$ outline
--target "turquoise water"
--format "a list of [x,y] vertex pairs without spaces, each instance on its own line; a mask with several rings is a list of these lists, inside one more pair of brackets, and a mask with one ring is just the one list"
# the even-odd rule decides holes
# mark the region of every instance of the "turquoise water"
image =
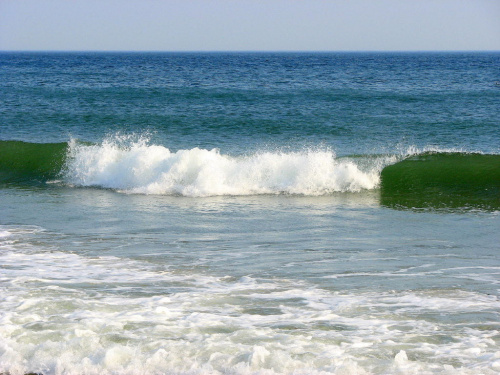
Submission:
[[394,54],[241,54],[1,53],[0,66],[0,372],[61,374],[500,374],[500,217],[500,122],[500,53]]

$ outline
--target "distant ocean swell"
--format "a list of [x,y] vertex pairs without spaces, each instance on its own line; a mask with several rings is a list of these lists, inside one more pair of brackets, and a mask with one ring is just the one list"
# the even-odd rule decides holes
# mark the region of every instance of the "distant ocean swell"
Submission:
[[459,152],[418,152],[405,155],[401,154],[338,158],[333,151],[324,149],[315,150],[309,149],[292,152],[264,151],[238,157],[222,154],[216,149],[210,150],[195,148],[173,152],[161,145],[152,145],[146,140],[129,141],[114,137],[97,144],[87,144],[74,141],[52,144],[38,144],[15,141],[0,141],[0,181],[5,184],[43,184],[49,182],[59,182],[67,186],[108,188],[124,193],[191,196],[195,197],[229,195],[285,194],[315,196],[337,193],[356,193],[369,190],[380,189],[382,204],[390,206],[422,207],[478,205],[491,208],[500,207],[500,155],[493,155]]

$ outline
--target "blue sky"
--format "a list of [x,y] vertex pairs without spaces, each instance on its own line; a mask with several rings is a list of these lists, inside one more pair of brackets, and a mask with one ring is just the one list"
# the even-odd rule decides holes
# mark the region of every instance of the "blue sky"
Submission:
[[106,50],[139,51],[375,51],[456,50],[500,50],[500,0],[0,0],[0,50]]

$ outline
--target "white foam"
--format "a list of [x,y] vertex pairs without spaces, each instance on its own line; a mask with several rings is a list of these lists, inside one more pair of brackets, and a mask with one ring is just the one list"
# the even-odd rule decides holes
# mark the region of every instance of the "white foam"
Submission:
[[[161,270],[157,265],[109,256],[92,258],[52,250],[24,253],[17,244],[0,253],[3,277],[0,286],[0,371],[19,375],[33,370],[50,374],[255,374],[259,375],[282,374],[495,374],[499,369],[500,348],[494,340],[496,330],[439,322],[434,313],[440,311],[454,314],[497,311],[500,305],[496,298],[470,292],[440,291],[369,293],[339,293],[321,289],[298,280],[219,277],[198,273]],[[148,286],[157,292],[148,294]]]
[[484,152],[478,150],[468,149],[461,147],[442,147],[433,145],[429,145],[420,147],[413,145],[407,146],[403,146],[399,145],[401,146],[397,146],[398,154],[402,157],[409,157],[424,153],[455,153],[478,154],[484,154]]
[[380,171],[383,166],[380,162],[373,162],[369,168],[361,168],[352,160],[338,159],[332,150],[306,150],[298,152],[260,152],[250,155],[238,157],[222,154],[216,149],[209,150],[196,148],[174,152],[162,146],[149,144],[146,139],[128,143],[114,137],[96,145],[84,145],[71,142],[70,151],[65,173],[67,183],[82,186],[93,186],[114,189],[128,193],[197,196],[276,194],[295,194],[316,196],[340,192],[357,192],[374,188],[378,186]]
[[[306,281],[272,277],[267,278],[222,276],[213,275],[205,269],[170,270],[167,265],[111,256],[89,257],[45,247],[35,237],[44,229],[30,226],[0,226],[0,230],[12,233],[0,244],[0,373],[21,374],[38,371],[46,375],[62,374],[231,374],[235,375],[314,374],[497,374],[500,369],[500,347],[496,339],[500,326],[497,320],[500,302],[496,296],[456,289],[404,290],[397,291],[355,290],[334,291],[320,288]],[[476,271],[474,267],[456,267],[457,272]],[[474,318],[476,314],[490,317],[477,322]]]

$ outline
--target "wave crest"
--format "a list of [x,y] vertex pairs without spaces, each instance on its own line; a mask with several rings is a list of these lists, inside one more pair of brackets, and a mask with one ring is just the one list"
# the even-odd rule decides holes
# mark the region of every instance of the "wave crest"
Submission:
[[335,153],[330,150],[306,150],[299,152],[261,152],[250,155],[237,157],[222,154],[216,149],[209,150],[196,148],[174,152],[162,146],[148,144],[146,140],[140,140],[125,146],[120,141],[108,140],[98,145],[84,145],[71,142],[69,156],[66,164],[65,177],[70,183],[80,186],[94,186],[113,189],[129,193],[194,196],[280,194],[323,195],[338,192],[356,192],[366,189],[373,189],[379,184],[381,165],[362,170],[353,160],[335,158]]

